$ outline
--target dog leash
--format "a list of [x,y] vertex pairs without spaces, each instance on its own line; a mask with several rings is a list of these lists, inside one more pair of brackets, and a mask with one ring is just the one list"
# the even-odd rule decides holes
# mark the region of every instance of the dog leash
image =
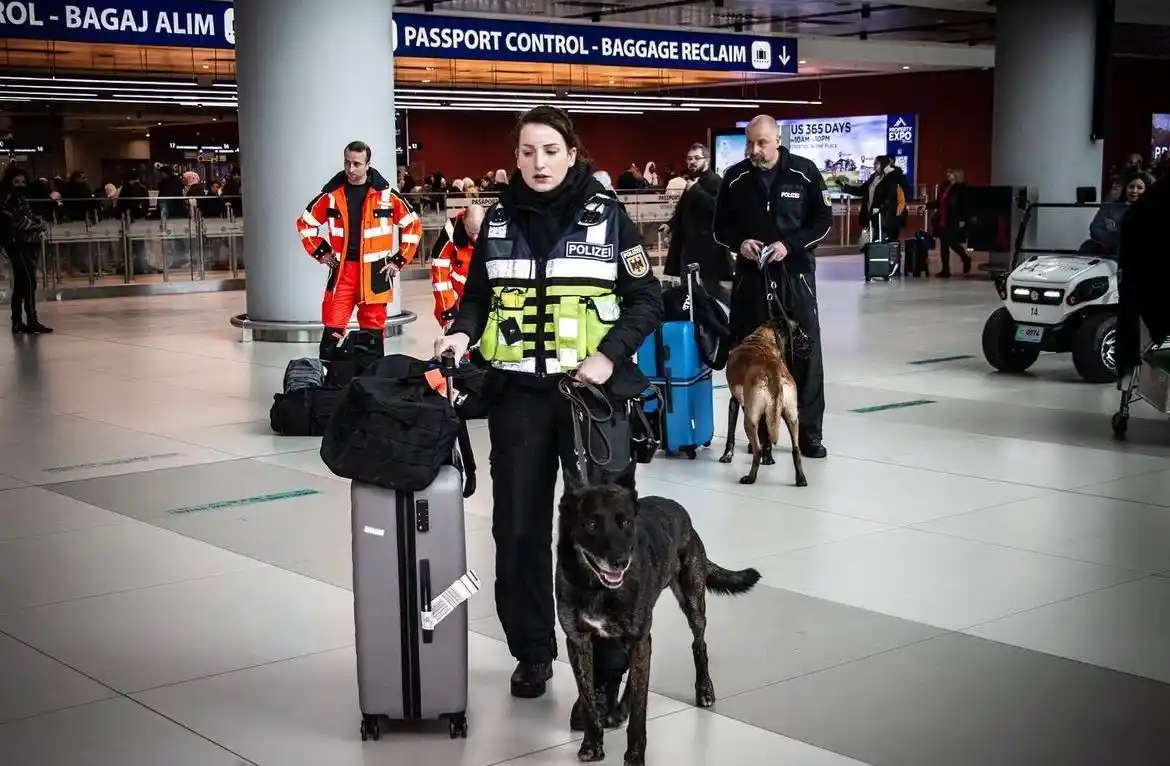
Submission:
[[[807,360],[812,354],[812,340],[797,323],[792,321],[785,309],[779,294],[780,287],[769,262],[763,265],[762,270],[767,283],[766,294],[766,305],[769,322],[772,326],[778,345],[780,340],[778,335],[780,331],[775,322],[776,314],[774,310],[778,311],[784,325],[784,333],[788,341],[785,345],[789,358],[790,365],[796,357]],[[791,279],[785,267],[782,280],[786,288],[791,289]]]
[[[596,385],[565,376],[558,383],[559,392],[569,401],[573,426],[573,439],[578,471],[583,486],[589,486],[588,471],[588,464],[590,460],[597,466],[608,465],[612,456],[612,446],[603,432],[599,431],[595,434],[591,424],[608,422],[615,416],[613,405]],[[592,443],[595,435],[601,442],[605,450],[605,460],[600,460],[594,452]],[[602,414],[596,413],[585,398],[586,393],[605,407]],[[582,428],[587,429],[588,436],[583,436]]]

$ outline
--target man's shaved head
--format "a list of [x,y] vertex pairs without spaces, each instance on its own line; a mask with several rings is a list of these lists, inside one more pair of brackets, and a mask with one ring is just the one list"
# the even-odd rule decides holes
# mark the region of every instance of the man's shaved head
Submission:
[[471,204],[467,208],[463,218],[463,226],[470,239],[474,241],[477,237],[482,225],[485,213],[484,208],[477,204]]
[[746,132],[748,155],[752,162],[756,167],[768,169],[774,166],[779,159],[780,143],[780,130],[778,122],[772,117],[768,115],[758,115],[749,122]]

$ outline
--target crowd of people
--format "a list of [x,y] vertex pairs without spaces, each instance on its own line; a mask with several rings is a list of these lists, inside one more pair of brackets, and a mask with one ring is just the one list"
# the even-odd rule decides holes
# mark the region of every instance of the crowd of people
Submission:
[[153,184],[158,200],[153,209],[150,205],[151,188],[138,169],[131,169],[125,172],[117,184],[110,182],[94,186],[84,170],[75,170],[66,178],[62,176],[30,178],[26,194],[32,212],[47,223],[63,223],[113,219],[129,215],[132,221],[150,217],[187,217],[197,208],[206,217],[222,217],[226,215],[229,203],[237,216],[242,210],[242,176],[239,168],[233,165],[223,178],[216,178],[206,185],[201,172],[191,169],[183,171],[173,166],[163,164],[158,166]]

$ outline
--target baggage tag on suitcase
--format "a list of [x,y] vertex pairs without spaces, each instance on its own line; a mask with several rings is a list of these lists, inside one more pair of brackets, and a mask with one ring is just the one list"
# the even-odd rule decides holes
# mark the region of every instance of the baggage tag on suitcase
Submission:
[[433,631],[437,625],[457,607],[481,589],[481,581],[473,569],[469,571],[432,600],[430,604],[424,606],[421,619],[421,628],[425,631]]

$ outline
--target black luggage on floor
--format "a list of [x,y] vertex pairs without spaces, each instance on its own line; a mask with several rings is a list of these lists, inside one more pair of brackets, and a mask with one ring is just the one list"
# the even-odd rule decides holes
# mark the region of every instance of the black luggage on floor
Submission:
[[872,219],[877,225],[870,224],[871,241],[862,248],[865,281],[868,282],[875,278],[887,281],[896,274],[901,266],[901,246],[899,242],[891,242],[883,241],[880,212],[874,209]]
[[343,389],[339,387],[319,386],[296,388],[286,393],[276,394],[270,412],[270,426],[275,433],[284,436],[324,436],[330,418],[341,399]]
[[905,240],[903,244],[903,266],[905,274],[916,277],[929,275],[927,261],[929,251],[920,235],[914,238]]

